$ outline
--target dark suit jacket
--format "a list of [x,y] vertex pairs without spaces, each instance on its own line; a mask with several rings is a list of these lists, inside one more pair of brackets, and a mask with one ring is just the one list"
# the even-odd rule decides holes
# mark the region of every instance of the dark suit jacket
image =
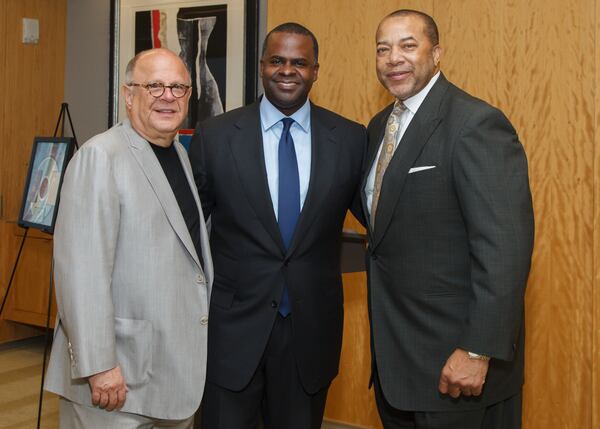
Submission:
[[[385,397],[396,408],[405,410],[436,411],[480,408],[518,393],[523,381],[523,344],[524,334],[523,299],[530,265],[534,233],[533,215],[525,153],[511,124],[499,110],[455,87],[441,75],[418,110],[400,142],[385,174],[374,227],[369,233],[368,276],[373,355]],[[483,393],[480,397],[453,399],[438,392],[439,377],[446,360],[457,347],[492,357]],[[371,120],[368,129],[369,142],[365,169],[368,174],[381,141],[392,106],[388,106]],[[412,167],[436,167],[409,173]],[[362,191],[364,208],[367,201]]]
[[343,294],[340,270],[341,233],[344,219],[360,184],[362,163],[366,145],[365,127],[311,104],[312,156],[309,188],[290,249],[285,251],[270,197],[265,168],[258,102],[250,106],[237,109],[206,121],[199,126],[191,144],[190,156],[205,215],[211,217],[211,245],[215,274],[210,310],[207,378],[211,382],[232,390],[240,390],[246,386],[259,364],[273,325],[284,282],[288,288],[292,310],[293,349],[303,386],[310,394],[326,386],[337,375],[343,324]]

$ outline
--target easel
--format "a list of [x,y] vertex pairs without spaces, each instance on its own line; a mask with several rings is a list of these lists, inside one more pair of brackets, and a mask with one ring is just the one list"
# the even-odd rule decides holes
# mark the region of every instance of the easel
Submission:
[[[43,387],[45,379],[45,370],[50,342],[50,323],[52,299],[53,287],[53,277],[54,263],[52,256],[48,292],[48,302],[46,323],[45,330],[45,345],[43,359],[39,399],[38,404],[37,429],[40,429],[43,395]],[[71,132],[75,141],[75,149],[78,150],[78,144],[67,103],[62,103],[61,108],[54,132],[53,137],[64,137],[65,125],[65,119],[68,119]],[[8,285],[5,292],[0,310],[0,321],[13,282],[16,271],[28,233],[29,227],[26,226],[12,270]],[[57,134],[60,126],[60,136]]]

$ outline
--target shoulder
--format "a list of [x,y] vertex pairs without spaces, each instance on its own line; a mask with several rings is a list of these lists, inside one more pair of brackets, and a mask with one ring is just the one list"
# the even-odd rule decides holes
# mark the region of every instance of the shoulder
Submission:
[[[129,162],[131,155],[130,147],[134,139],[141,139],[132,128],[123,123],[119,123],[102,133],[95,135],[83,144],[75,153],[70,163],[91,164],[98,166],[103,165],[106,169],[113,165]],[[97,169],[89,173],[95,173]]]
[[65,189],[78,189],[82,187],[91,187],[90,183],[107,183],[113,175],[115,171],[120,171],[119,166],[125,158],[128,144],[124,141],[124,137],[120,130],[120,123],[110,129],[91,138],[81,145],[77,150],[68,164],[65,175]]
[[247,118],[252,119],[253,115],[256,121],[259,122],[259,116],[257,104],[255,103],[251,105],[240,107],[216,116],[208,118],[199,123],[197,128],[205,132],[209,132],[213,130],[218,130],[222,131],[235,125],[243,119]]
[[208,118],[202,121],[197,125],[189,147],[188,155],[194,166],[203,158],[209,156],[214,151],[219,152],[227,146],[221,143],[247,137],[251,139],[253,135],[260,127],[260,120],[258,108],[257,102],[249,106],[240,107],[216,116]]
[[[451,139],[455,144],[453,148],[453,154],[464,161],[476,159],[483,164],[488,160],[494,160],[493,165],[488,166],[490,171],[499,166],[507,159],[507,154],[517,154],[520,160],[524,152],[517,133],[507,116],[498,108],[489,103],[470,94],[451,84],[448,89],[448,93],[442,109],[443,120],[446,124],[449,134],[456,137]],[[480,160],[483,155],[484,161]]]
[[352,133],[364,134],[365,127],[359,123],[342,116],[337,113],[311,103],[311,107],[313,115],[318,121],[326,125],[332,126],[346,131]]
[[121,151],[126,146],[124,140],[126,139],[122,122],[105,131],[92,137],[87,141],[78,149],[78,153],[90,155],[97,154],[113,155]]
[[472,95],[450,83],[448,89],[442,108],[445,116],[452,118],[461,118],[461,122],[467,128],[473,127],[482,122],[486,122],[491,121],[497,123],[501,123],[511,127],[510,121],[500,109],[485,101]]

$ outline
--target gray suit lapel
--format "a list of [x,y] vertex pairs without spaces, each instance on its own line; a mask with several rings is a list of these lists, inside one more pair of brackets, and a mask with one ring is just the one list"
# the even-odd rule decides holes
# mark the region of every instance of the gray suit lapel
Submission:
[[448,87],[448,83],[442,74],[432,88],[417,112],[403,136],[385,173],[383,180],[381,193],[376,216],[374,231],[371,231],[373,249],[377,246],[385,234],[390,222],[396,205],[400,197],[408,172],[420,154],[431,136],[442,120],[439,114],[440,104]]
[[[201,267],[207,279],[207,283],[210,284],[210,279],[212,279],[212,258],[209,246],[209,239],[204,217],[201,204],[193,176],[193,173],[190,162],[184,147],[180,144],[176,143],[175,146],[184,170],[188,182],[192,191],[199,213],[199,219],[201,226],[200,228],[202,259],[205,265]],[[192,247],[195,252],[195,246]]]
[[184,219],[178,204],[168,181],[155,155],[150,147],[148,142],[138,134],[133,129],[128,121],[124,121],[123,126],[129,141],[131,152],[144,173],[156,195],[172,227],[198,266],[200,266],[199,260]]

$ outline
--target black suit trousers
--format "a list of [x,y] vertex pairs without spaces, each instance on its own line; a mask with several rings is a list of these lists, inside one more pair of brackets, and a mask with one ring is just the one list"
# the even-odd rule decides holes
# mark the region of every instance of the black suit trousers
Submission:
[[385,398],[381,389],[379,377],[375,374],[374,381],[376,403],[383,425],[385,429],[521,429],[522,407],[522,392],[497,403],[480,409],[442,412],[405,411],[394,408]]
[[206,383],[201,414],[202,429],[257,429],[260,419],[259,410],[262,410],[262,419],[265,429],[320,429],[322,423],[328,387],[324,388],[313,394],[308,394],[302,386],[292,350],[292,332],[291,315],[286,318],[277,315],[264,355],[256,372],[248,385],[240,391],[233,391],[209,382]]

